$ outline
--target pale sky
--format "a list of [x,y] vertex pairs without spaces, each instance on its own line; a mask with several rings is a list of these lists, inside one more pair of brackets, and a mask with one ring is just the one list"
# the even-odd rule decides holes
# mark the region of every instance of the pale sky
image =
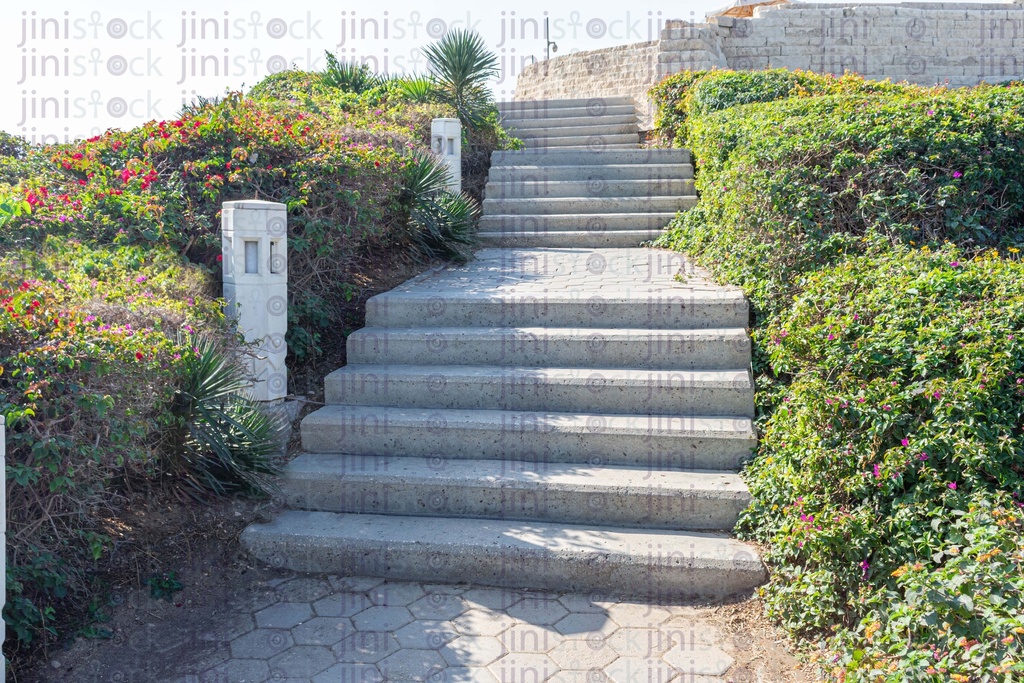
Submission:
[[320,0],[226,2],[117,2],[112,0],[37,2],[7,0],[0,9],[0,35],[3,87],[11,96],[0,99],[0,129],[38,141],[55,141],[95,135],[109,127],[128,129],[149,120],[173,118],[183,104],[197,96],[216,96],[230,89],[247,89],[268,74],[289,67],[323,69],[325,49],[345,58],[364,60],[379,72],[400,73],[425,72],[421,49],[451,28],[472,28],[482,35],[501,60],[501,73],[492,86],[497,99],[509,99],[523,65],[544,57],[544,18],[549,19],[551,37],[557,44],[557,54],[657,39],[665,19],[699,20],[725,3],[721,0],[685,0],[681,3],[572,0],[553,9],[550,1],[530,0],[499,4],[458,0],[442,3],[417,3],[406,0],[357,3]]

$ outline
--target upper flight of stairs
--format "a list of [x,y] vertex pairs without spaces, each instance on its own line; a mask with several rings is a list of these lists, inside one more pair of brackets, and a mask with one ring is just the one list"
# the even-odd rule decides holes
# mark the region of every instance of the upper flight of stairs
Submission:
[[633,246],[657,236],[678,211],[694,206],[697,200],[693,184],[693,171],[688,150],[640,148],[635,109],[629,97],[506,103],[501,107],[503,125],[524,142],[524,150],[493,152],[485,197],[479,237],[482,244],[507,247],[526,246]]
[[[302,420],[302,453],[287,465],[280,483],[287,509],[269,523],[249,527],[241,537],[246,548],[269,564],[299,570],[633,596],[664,601],[745,593],[763,581],[766,573],[755,549],[728,536],[750,497],[737,471],[755,447],[747,301],[740,290],[712,284],[678,254],[635,247],[658,232],[677,210],[693,204],[692,171],[685,150],[640,150],[632,106],[623,99],[519,103],[505,106],[505,120],[527,144],[523,151],[495,153],[484,203],[482,240],[502,248],[483,248],[468,265],[431,270],[367,302],[366,326],[347,338],[347,365],[325,378],[325,406]],[[606,148],[594,152],[595,138],[604,136]]]

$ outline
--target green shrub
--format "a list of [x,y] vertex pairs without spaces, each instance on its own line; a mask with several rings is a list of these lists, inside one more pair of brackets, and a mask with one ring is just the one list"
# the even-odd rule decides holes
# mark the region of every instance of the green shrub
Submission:
[[1023,88],[1011,84],[949,91],[802,75],[733,75],[688,75],[660,85],[666,129],[683,129],[697,163],[700,205],[677,219],[659,244],[688,252],[722,280],[745,287],[751,301],[760,446],[745,475],[754,500],[738,526],[741,536],[763,542],[772,577],[762,593],[769,614],[810,647],[826,675],[842,681],[1011,681],[1021,676],[1022,501],[1024,480],[1024,266],[1018,259],[1024,232]]
[[331,52],[324,52],[327,64],[324,70],[320,75],[320,80],[326,87],[357,94],[361,94],[382,84],[382,78],[373,72],[367,65],[349,61],[339,61]]

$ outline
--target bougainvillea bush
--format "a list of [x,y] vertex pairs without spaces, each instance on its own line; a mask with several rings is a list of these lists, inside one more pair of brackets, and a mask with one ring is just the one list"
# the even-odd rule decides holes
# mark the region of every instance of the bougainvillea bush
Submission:
[[676,220],[659,244],[686,251],[711,268],[720,279],[743,285],[751,299],[760,446],[745,474],[754,500],[737,529],[742,536],[763,543],[772,578],[762,593],[768,613],[805,644],[826,677],[848,681],[1012,681],[1024,675],[1022,599],[1024,580],[1024,268],[1019,257],[1024,235],[1024,87],[1011,84],[952,90],[866,83],[855,77],[813,77],[821,94],[797,86],[807,75],[713,73],[678,76],[677,98],[704,103],[681,113],[698,166],[699,207]]

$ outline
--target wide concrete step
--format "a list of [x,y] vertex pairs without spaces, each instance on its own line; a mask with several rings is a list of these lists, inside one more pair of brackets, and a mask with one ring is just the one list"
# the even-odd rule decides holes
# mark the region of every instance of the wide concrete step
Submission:
[[485,215],[480,219],[479,226],[480,233],[493,232],[522,233],[578,231],[592,233],[596,235],[611,231],[643,231],[662,230],[679,213],[674,210],[662,212],[574,213],[538,215],[521,215],[495,214]]
[[645,196],[623,197],[568,196],[513,198],[484,198],[483,209],[485,215],[503,215],[536,216],[573,213],[588,214],[657,213],[668,213],[685,210],[696,205],[698,198],[694,195],[688,196]]
[[605,180],[610,182],[617,180],[635,180],[660,181],[693,178],[693,168],[691,164],[607,164],[609,165],[549,166],[532,165],[516,166],[492,166],[489,171],[488,182],[536,182]]
[[736,416],[706,417],[693,416],[539,412],[328,405],[308,415],[301,424],[302,446],[307,452],[452,458],[457,459],[508,459],[539,463],[585,463],[596,466],[630,466],[680,470],[738,470],[757,444],[750,419]]
[[444,295],[433,289],[423,288],[388,292],[376,296],[367,302],[366,326],[372,328],[445,327],[586,327],[615,325],[628,328],[672,330],[745,327],[749,323],[748,303],[742,292],[708,285],[665,289],[624,282],[618,287],[606,288],[597,293],[568,290],[540,291],[526,287]]
[[561,165],[653,164],[691,164],[690,150],[673,148],[637,148],[598,150],[576,149],[540,149],[502,150],[493,152],[491,159],[492,168],[507,165],[515,166],[530,165],[554,166]]
[[753,385],[748,368],[712,371],[663,371],[619,369],[478,366],[346,365],[325,377],[325,400],[327,404],[364,405],[450,409],[500,409],[505,410],[571,412],[585,405],[588,410],[612,413],[754,416]]
[[625,180],[615,180],[593,179],[591,180],[555,180],[498,182],[489,180],[485,189],[485,197],[492,199],[513,198],[522,199],[548,197],[606,197],[610,198],[647,197],[696,196],[693,179]]
[[526,106],[499,111],[501,124],[504,125],[520,123],[524,121],[534,120],[538,121],[575,118],[583,118],[598,119],[602,117],[613,117],[628,116],[636,118],[636,110],[632,104],[613,104],[609,105],[591,107],[583,106],[561,107]]
[[347,360],[355,364],[451,365],[497,365],[502,366],[616,368],[678,370],[728,370],[746,367],[750,361],[750,341],[744,328],[670,330],[618,328],[492,327],[421,327],[417,328],[363,328],[352,333],[347,340]]
[[422,458],[307,453],[299,455],[285,467],[280,484],[285,503],[291,508],[368,514],[505,519],[608,526],[707,531],[731,531],[750,499],[746,486],[736,472],[676,471],[650,471],[645,468],[603,467],[561,463],[542,464],[539,468],[530,463],[483,460],[442,460]]
[[617,114],[586,115],[555,118],[550,117],[534,118],[516,118],[508,116],[503,116],[501,124],[515,136],[519,138],[519,133],[525,133],[534,129],[545,128],[573,128],[593,126],[627,125],[632,126],[632,130],[637,130],[637,119],[634,113]]
[[638,127],[636,122],[617,124],[602,123],[601,124],[556,126],[515,128],[509,132],[516,137],[528,142],[528,146],[533,147],[536,140],[548,140],[567,137],[582,141],[593,136],[605,136],[628,135],[634,141],[638,140]]
[[660,237],[664,230],[660,229],[624,230],[615,230],[599,232],[567,231],[480,232],[476,234],[477,243],[483,247],[515,248],[524,247],[569,248],[573,247],[604,248],[639,247],[642,243],[652,241]]
[[254,556],[272,566],[298,571],[349,575],[360,574],[403,580],[461,583],[572,592],[621,593],[669,603],[687,598],[719,598],[751,591],[765,580],[766,572],[755,549],[721,534],[667,530],[651,531],[539,522],[354,514],[291,510],[282,513],[270,523],[249,526],[241,536],[242,545]]
[[598,150],[611,147],[626,146],[638,147],[639,141],[638,132],[619,134],[605,134],[579,135],[571,134],[554,137],[536,137],[523,140],[527,149],[567,149],[580,148]]

